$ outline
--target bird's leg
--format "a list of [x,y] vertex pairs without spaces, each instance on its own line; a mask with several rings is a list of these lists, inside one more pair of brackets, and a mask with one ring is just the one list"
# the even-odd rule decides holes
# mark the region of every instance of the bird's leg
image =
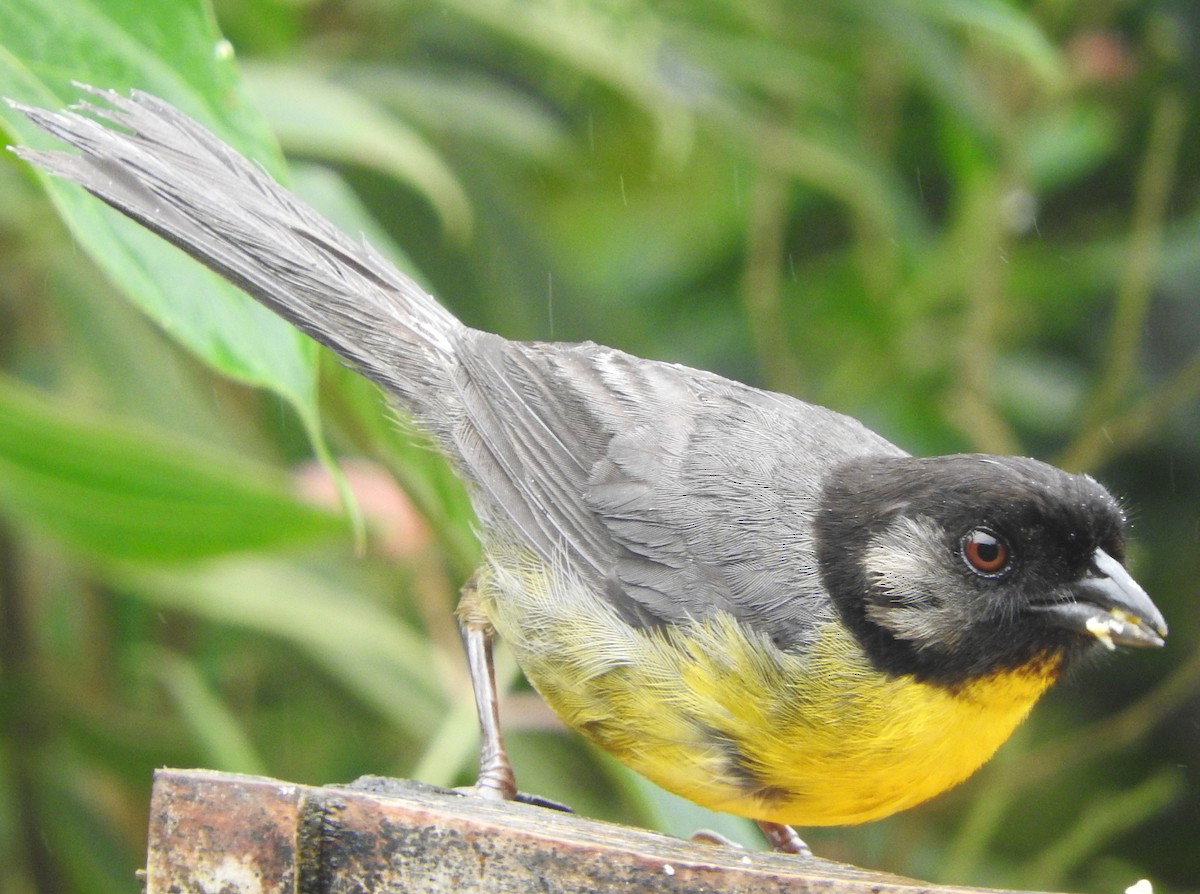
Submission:
[[514,800],[518,795],[514,774],[503,743],[499,718],[499,699],[494,672],[493,651],[494,629],[478,605],[476,580],[472,578],[464,585],[457,613],[460,629],[464,642],[479,721],[481,738],[480,751],[480,768],[475,790],[480,796],[497,800]]
[[809,848],[790,825],[768,821],[758,820],[756,822],[770,846],[775,851],[803,856],[812,856],[812,852]]

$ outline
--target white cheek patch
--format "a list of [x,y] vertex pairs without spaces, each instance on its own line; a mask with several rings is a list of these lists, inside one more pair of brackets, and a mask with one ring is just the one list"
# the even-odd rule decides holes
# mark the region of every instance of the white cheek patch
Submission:
[[893,601],[903,605],[927,599],[918,597],[918,593],[927,593],[945,577],[946,551],[941,529],[925,518],[901,518],[871,541],[864,554],[864,566],[870,582],[896,597]]
[[932,521],[920,517],[898,519],[870,543],[864,554],[863,563],[867,579],[875,591],[867,604],[866,615],[899,638],[923,645],[953,646],[964,629],[969,614],[968,607],[954,590],[961,583],[948,564],[954,558],[947,550],[944,532]]

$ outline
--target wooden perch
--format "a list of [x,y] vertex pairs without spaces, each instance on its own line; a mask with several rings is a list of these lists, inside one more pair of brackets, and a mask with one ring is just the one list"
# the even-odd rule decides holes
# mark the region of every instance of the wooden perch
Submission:
[[311,787],[262,778],[196,770],[161,770],[154,777],[145,894],[344,894],[506,892],[705,892],[709,894],[811,892],[826,894],[961,894],[983,890],[941,887],[814,858],[803,858],[686,841],[539,807],[467,797],[411,781],[371,779],[345,787]]

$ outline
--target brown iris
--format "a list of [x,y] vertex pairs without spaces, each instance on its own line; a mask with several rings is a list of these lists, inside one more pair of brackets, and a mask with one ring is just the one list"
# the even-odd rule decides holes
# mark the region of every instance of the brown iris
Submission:
[[1007,543],[993,532],[984,528],[975,528],[968,532],[962,540],[962,555],[970,567],[978,573],[987,576],[996,576],[1004,572],[1009,566],[1011,554]]

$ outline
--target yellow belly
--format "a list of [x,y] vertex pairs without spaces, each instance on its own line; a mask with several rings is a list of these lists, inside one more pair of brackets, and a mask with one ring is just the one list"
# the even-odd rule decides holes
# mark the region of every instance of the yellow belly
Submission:
[[920,803],[965,779],[992,755],[1054,679],[1058,668],[1050,661],[976,680],[954,692],[904,676],[888,677],[872,669],[846,630],[837,622],[824,623],[808,655],[779,652],[766,638],[744,631],[727,613],[687,625],[650,630],[629,628],[596,599],[574,592],[549,600],[544,589],[536,600],[484,599],[484,607],[533,684],[565,723],[661,786],[709,808],[759,819],[802,825],[850,824],[876,819]]

